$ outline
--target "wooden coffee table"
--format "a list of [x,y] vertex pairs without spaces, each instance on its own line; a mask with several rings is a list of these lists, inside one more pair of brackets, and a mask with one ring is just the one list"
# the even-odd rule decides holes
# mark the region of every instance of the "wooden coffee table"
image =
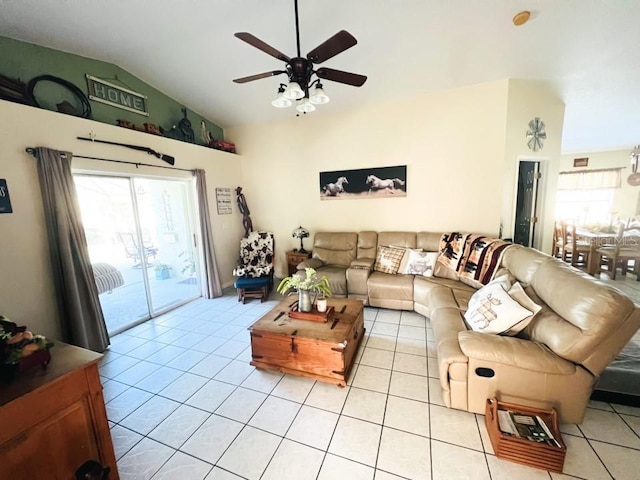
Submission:
[[340,386],[345,386],[358,347],[364,335],[363,306],[362,301],[344,298],[328,298],[328,305],[336,308],[333,316],[327,323],[289,318],[288,313],[298,298],[293,295],[284,298],[275,308],[262,317],[249,328],[251,337],[252,357],[251,365],[260,368],[298,375],[336,384]]

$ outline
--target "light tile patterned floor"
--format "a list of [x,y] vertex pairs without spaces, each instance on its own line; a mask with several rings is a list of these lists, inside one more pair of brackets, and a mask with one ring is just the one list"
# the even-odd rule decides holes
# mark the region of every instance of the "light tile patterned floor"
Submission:
[[[255,300],[239,305],[233,290],[220,299],[199,300],[112,338],[112,345],[102,361],[100,368],[120,476],[124,480],[229,480],[233,479],[296,480],[488,479],[499,480],[528,479],[637,479],[640,471],[640,409],[592,401],[583,424],[561,426],[568,449],[563,476],[527,468],[494,457],[482,416],[443,407],[434,355],[434,338],[428,320],[416,313],[365,308],[366,334],[346,389],[303,378],[255,370],[250,364],[250,342],[246,328],[276,304],[277,297],[262,304]],[[640,288],[634,281],[628,288]]]

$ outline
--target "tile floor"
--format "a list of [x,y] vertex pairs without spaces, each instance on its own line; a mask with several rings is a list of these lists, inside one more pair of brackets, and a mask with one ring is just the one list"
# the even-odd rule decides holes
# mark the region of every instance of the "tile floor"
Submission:
[[224,480],[238,479],[287,480],[432,479],[436,480],[477,479],[509,480],[518,479],[638,479],[640,470],[640,409],[592,401],[583,424],[561,426],[568,452],[562,476],[496,459],[488,440],[483,416],[445,408],[442,404],[430,322],[416,313],[365,308],[366,335],[346,388],[288,375],[259,371],[250,366],[250,345],[247,327],[276,304],[277,298],[261,304],[255,299],[244,305],[237,303],[234,290],[215,300],[202,299],[113,337],[111,346],[100,366],[106,404],[120,475],[122,480]]

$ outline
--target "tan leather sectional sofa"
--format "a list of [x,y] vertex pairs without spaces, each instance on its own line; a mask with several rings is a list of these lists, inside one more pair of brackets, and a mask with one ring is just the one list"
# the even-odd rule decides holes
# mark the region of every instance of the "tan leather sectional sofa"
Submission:
[[497,395],[501,400],[533,406],[555,407],[563,423],[581,423],[590,396],[601,372],[640,327],[640,310],[623,294],[562,262],[536,250],[516,245],[505,250],[501,265],[524,287],[528,296],[543,308],[517,338],[470,331],[462,316],[475,289],[455,279],[383,273],[373,270],[377,246],[400,246],[437,252],[442,233],[436,232],[321,232],[315,234],[312,258],[299,265],[298,269],[310,266],[328,277],[333,295],[361,299],[366,305],[401,310],[413,310],[429,318],[434,332],[442,393],[446,406],[484,414],[486,399]]

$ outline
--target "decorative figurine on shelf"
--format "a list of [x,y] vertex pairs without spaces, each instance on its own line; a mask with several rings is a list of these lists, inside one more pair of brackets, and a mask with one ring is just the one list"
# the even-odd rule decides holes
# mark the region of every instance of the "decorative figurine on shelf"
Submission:
[[299,252],[302,253],[307,253],[307,252],[303,247],[303,240],[304,238],[308,238],[310,235],[308,230],[300,226],[299,227],[295,229],[292,233],[292,237],[295,238],[299,238],[300,240],[300,247]]
[[191,123],[187,117],[187,109],[185,108],[180,109],[183,113],[183,117],[178,124],[178,128],[183,137],[184,141],[192,143],[196,142],[195,141],[195,136],[192,127]]
[[201,121],[200,132],[200,138],[202,141],[204,146],[209,146],[212,140],[211,133],[212,132],[207,131],[206,124],[207,123],[203,120]]

